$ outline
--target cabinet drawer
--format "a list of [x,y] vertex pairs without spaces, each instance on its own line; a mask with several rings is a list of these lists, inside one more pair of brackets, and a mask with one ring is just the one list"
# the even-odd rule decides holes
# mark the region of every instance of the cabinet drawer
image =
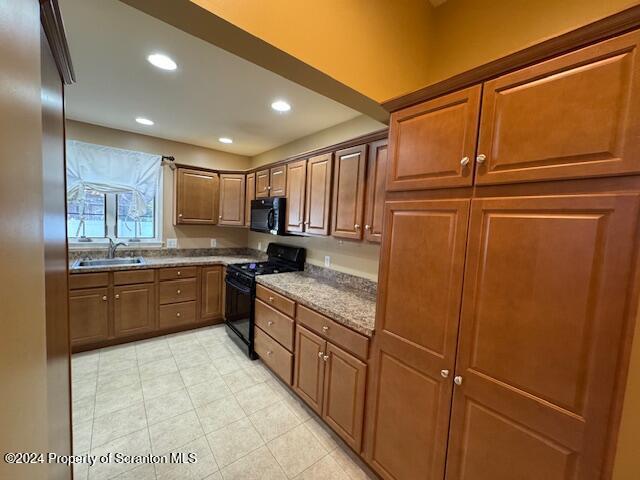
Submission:
[[178,280],[160,282],[160,305],[180,302],[184,302],[196,300],[196,278],[192,279]]
[[160,270],[160,280],[169,280],[185,278],[192,278],[196,277],[197,267],[184,267],[164,268]]
[[70,274],[69,278],[69,288],[73,290],[78,289],[102,287],[108,286],[109,281],[108,272],[101,273]]
[[289,385],[291,385],[293,366],[293,355],[259,328],[255,328],[254,335],[255,344],[254,345],[255,351],[260,357],[266,365],[284,381]]
[[279,294],[260,285],[256,285],[256,295],[259,299],[283,313],[291,317],[295,317],[295,302]]
[[293,351],[294,339],[294,320],[286,316],[258,299],[255,299],[255,321],[256,325],[290,351]]
[[132,270],[130,271],[118,271],[114,272],[114,285],[128,285],[132,284],[153,283],[155,280],[154,270]]
[[298,305],[296,320],[302,325],[316,332],[325,338],[338,345],[362,359],[367,360],[369,340],[368,338],[320,314],[301,305]]
[[186,302],[160,306],[159,324],[160,328],[169,328],[195,322],[196,318],[196,301]]

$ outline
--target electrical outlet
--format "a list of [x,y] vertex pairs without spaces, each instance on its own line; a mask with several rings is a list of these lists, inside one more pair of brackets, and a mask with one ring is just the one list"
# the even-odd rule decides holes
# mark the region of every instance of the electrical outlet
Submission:
[[324,259],[324,263],[325,267],[330,267],[331,265],[331,257],[329,256],[325,256]]
[[211,248],[216,248],[217,246],[217,239],[214,238],[210,240],[210,244]]
[[166,244],[167,248],[177,248],[177,239],[175,238],[167,238]]
[[259,241],[258,244],[258,250],[260,250],[261,252],[262,248],[262,242]]

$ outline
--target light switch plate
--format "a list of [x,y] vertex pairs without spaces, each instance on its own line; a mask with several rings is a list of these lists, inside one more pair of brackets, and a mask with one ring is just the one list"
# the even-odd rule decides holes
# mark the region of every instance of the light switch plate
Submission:
[[213,238],[210,240],[210,244],[211,248],[216,248],[217,246],[217,239]]
[[329,256],[325,256],[324,259],[324,263],[325,267],[330,267],[331,265],[331,257]]
[[167,248],[177,248],[177,239],[175,238],[167,238],[167,240],[166,244]]

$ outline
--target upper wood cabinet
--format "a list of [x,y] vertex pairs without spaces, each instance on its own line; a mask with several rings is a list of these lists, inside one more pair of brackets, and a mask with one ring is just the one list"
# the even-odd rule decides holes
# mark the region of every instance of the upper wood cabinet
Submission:
[[286,192],[286,188],[287,182],[286,178],[287,176],[287,166],[283,164],[274,167],[270,169],[269,182],[269,197],[280,197],[285,196]]
[[478,154],[483,156],[483,162],[477,166],[477,184],[490,184],[613,175],[640,171],[640,59],[638,53],[640,33],[636,31],[503,76],[484,84]]
[[286,193],[287,191],[286,212],[287,217],[286,226],[286,231],[291,232],[304,232],[305,210],[305,192],[307,168],[307,161],[304,159],[287,164],[287,172],[286,174],[287,182]]
[[251,216],[251,201],[255,199],[256,191],[256,173],[251,173],[246,175],[245,204],[245,226],[250,226]]
[[366,155],[366,145],[336,151],[335,156],[332,214],[332,236],[351,239],[362,239],[365,189]]
[[187,224],[200,224],[213,225],[217,224],[218,218],[219,174],[194,169],[178,168],[174,175],[174,202],[175,206],[174,219],[174,224],[180,225]]
[[240,226],[244,225],[245,203],[245,174],[220,174],[220,212],[218,224],[222,225],[227,225]]
[[150,332],[156,330],[156,288],[154,283],[149,284],[129,285],[114,288],[114,333],[116,337],[122,337],[135,334]]
[[611,408],[620,372],[626,369],[621,359],[632,284],[631,259],[637,249],[637,221],[640,210],[640,193],[498,198],[472,200],[456,372],[461,381],[455,388],[446,478],[484,480],[513,477],[513,472],[522,472],[518,479],[599,480],[603,478],[605,453],[611,441]]
[[476,142],[479,117],[481,85],[473,87],[437,98],[392,114],[391,118],[389,148],[390,161],[387,177],[387,190],[395,191],[467,186],[472,185]]
[[218,265],[214,266],[202,267],[200,280],[201,290],[201,296],[200,294],[201,303],[200,316],[201,320],[221,319],[223,307],[222,294],[224,286],[223,267]]
[[255,173],[256,177],[255,179],[256,185],[255,194],[256,198],[262,198],[270,196],[269,192],[270,180],[270,173],[269,168],[265,170],[258,171]]
[[307,168],[305,230],[308,234],[328,235],[330,229],[331,185],[333,166],[333,155],[329,153],[309,158]]
[[91,288],[93,289],[72,290],[69,295],[69,311],[70,337],[72,346],[76,347],[107,340],[109,336],[109,292],[108,288]]
[[442,480],[444,472],[455,361],[470,199],[389,201],[385,205],[385,240],[382,251],[376,328],[370,364],[374,371],[368,389],[368,436],[365,454],[371,465],[386,479],[419,479]]
[[388,141],[385,139],[370,144],[367,160],[367,191],[364,223],[364,234],[367,241],[380,243],[382,235],[383,215],[384,206],[386,176],[388,161]]

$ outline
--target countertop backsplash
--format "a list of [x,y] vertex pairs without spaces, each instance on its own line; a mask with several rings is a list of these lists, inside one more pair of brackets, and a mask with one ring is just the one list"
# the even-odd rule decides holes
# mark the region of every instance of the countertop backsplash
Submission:
[[[135,257],[183,257],[227,256],[254,256],[258,258],[266,258],[264,252],[248,248],[174,248],[170,249],[164,248],[160,249],[138,248],[129,247],[119,247],[116,252],[116,257],[120,258]],[[87,250],[69,250],[68,255],[71,262],[80,259],[97,259],[106,258],[108,249],[105,247]]]

